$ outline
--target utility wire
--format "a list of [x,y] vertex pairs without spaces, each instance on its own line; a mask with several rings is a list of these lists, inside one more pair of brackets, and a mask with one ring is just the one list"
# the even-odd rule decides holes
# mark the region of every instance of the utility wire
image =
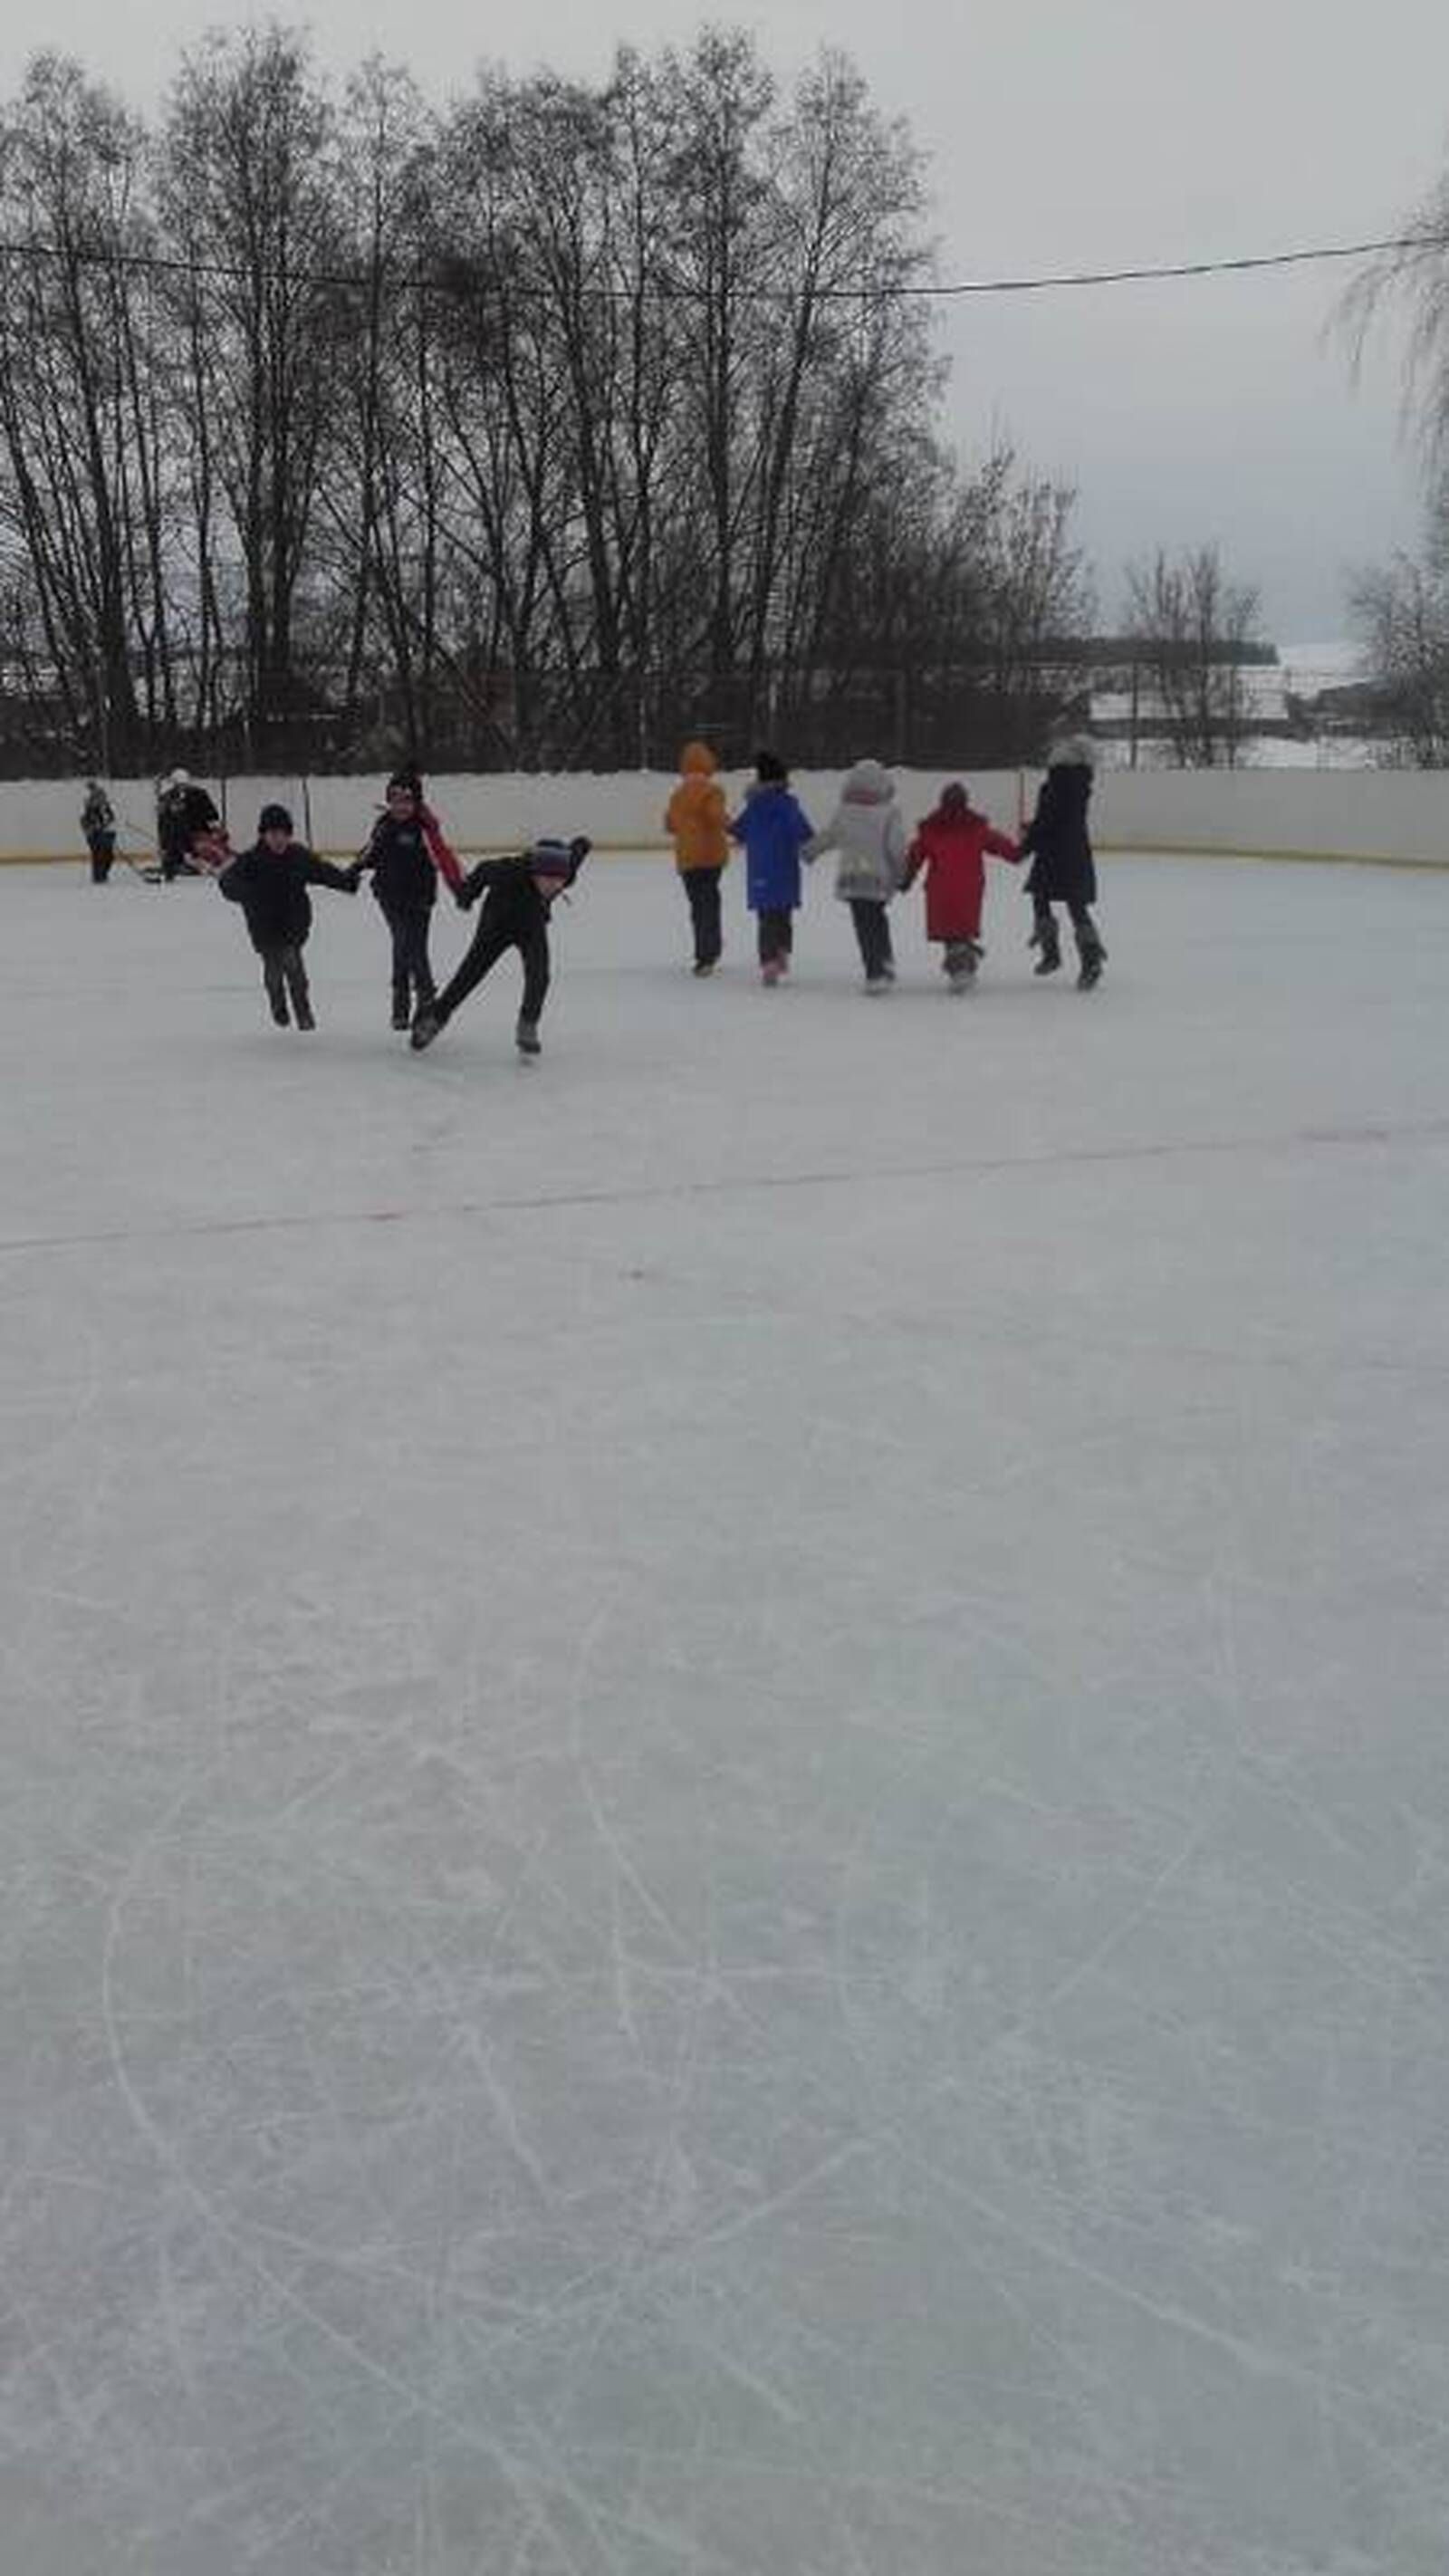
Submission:
[[[1449,232],[1422,231],[1347,244],[1318,245],[1267,253],[1106,269],[1015,275],[947,282],[893,280],[814,288],[815,300],[870,303],[905,298],[942,301],[994,295],[1017,295],[1241,274],[1358,260],[1399,252],[1449,253]],[[155,252],[0,238],[0,259],[119,269],[184,277],[308,285],[347,291],[369,290],[376,281],[370,270],[332,271],[300,265],[281,273],[270,267]],[[699,301],[707,290],[661,277],[632,286],[586,286],[583,295],[609,301]],[[472,264],[461,259],[433,272],[401,273],[388,282],[462,296]],[[552,290],[545,286],[511,279],[498,288],[489,277],[486,290],[509,299],[546,300]],[[755,285],[749,290],[755,300],[792,302],[796,289]]]

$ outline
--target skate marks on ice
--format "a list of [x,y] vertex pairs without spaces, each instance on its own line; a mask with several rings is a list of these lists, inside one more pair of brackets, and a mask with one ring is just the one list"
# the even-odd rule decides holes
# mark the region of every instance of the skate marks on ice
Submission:
[[1438,1148],[1449,1143],[1448,1119],[1210,1138],[1141,1141],[1023,1153],[718,1176],[599,1188],[574,1188],[381,1207],[255,1215],[168,1225],[0,1237],[0,1256],[147,1242],[182,1241],[323,1228],[397,1224],[558,1209],[620,1206],[748,1193],[888,1185],[1082,1166],[1169,1162],[1181,1159],[1290,1155],[1301,1150]]

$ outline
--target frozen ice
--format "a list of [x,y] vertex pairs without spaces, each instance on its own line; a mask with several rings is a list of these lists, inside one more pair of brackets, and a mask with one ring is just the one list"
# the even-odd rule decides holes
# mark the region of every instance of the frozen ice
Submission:
[[560,928],[541,1065],[513,1061],[511,960],[422,1059],[389,1033],[383,933],[370,900],[317,896],[315,1038],[272,1030],[240,922],[207,885],[89,887],[78,870],[0,870],[3,2080],[0,2090],[0,2576],[1366,2576],[1441,2576],[1449,2545],[1449,1303],[1449,878],[1354,870],[1109,860],[1100,992],[1032,981],[1017,887],[995,877],[980,989],[952,998],[904,905],[897,992],[862,1000],[843,912],[812,882],[791,986],[759,989],[733,871],[725,971],[690,979],[683,901],[663,863],[596,858]]

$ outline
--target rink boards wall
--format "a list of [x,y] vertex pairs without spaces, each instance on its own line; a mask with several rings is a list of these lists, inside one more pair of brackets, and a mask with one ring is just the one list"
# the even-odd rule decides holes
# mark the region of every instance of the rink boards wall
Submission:
[[[1101,851],[1345,861],[1424,867],[1449,867],[1449,773],[1351,771],[1105,771],[1098,778],[1093,831]],[[455,844],[471,854],[517,847],[537,834],[588,832],[600,850],[663,848],[662,813],[673,783],[672,775],[634,772],[604,776],[465,775],[435,777],[429,790]],[[259,806],[275,798],[290,806],[299,835],[327,854],[346,856],[360,848],[381,805],[383,777],[251,777],[226,780],[222,801],[237,845],[253,835]],[[78,820],[84,781],[0,783],[0,863],[75,858],[82,850]],[[1037,775],[1015,772],[971,773],[972,796],[1003,828],[1014,828],[1034,797]],[[143,782],[112,782],[124,849],[142,856],[154,837],[154,786]],[[898,771],[898,788],[908,824],[928,811],[948,773]],[[841,774],[800,772],[793,782],[813,822],[826,820]],[[742,773],[724,781],[733,799],[744,790]]]

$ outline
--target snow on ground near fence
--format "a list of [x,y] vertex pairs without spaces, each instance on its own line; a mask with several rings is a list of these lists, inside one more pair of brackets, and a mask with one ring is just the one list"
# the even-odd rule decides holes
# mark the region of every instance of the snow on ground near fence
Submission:
[[211,888],[12,869],[0,878],[0,1082],[8,1105],[0,1241],[3,2045],[6,2576],[370,2576],[421,2566],[566,2575],[1194,2576],[1441,2576],[1449,2520],[1445,1772],[1449,917],[1438,879],[1119,861],[1105,872],[1109,978],[1095,997],[1031,980],[1015,881],[993,869],[983,989],[953,1000],[902,905],[898,993],[861,997],[842,911],[812,882],[793,989],[760,991],[732,877],[726,972],[692,982],[678,889],[647,859],[593,868],[563,918],[541,1066],[514,1062],[509,967],[424,1058],[388,1034],[383,930],[370,899],[317,895],[315,1038],[273,1032],[240,921]]
[[[1449,865],[1449,775],[1356,770],[1192,772],[1104,769],[1098,781],[1094,827],[1103,847],[1376,858],[1428,865]],[[537,833],[587,831],[603,846],[639,848],[662,842],[662,814],[674,781],[667,775],[630,773],[605,777],[444,776],[430,782],[430,793],[459,845],[472,849],[513,847]],[[384,780],[377,778],[252,778],[227,781],[224,796],[233,837],[253,833],[260,804],[279,796],[318,848],[347,853],[361,846],[379,809]],[[30,857],[77,852],[81,783],[0,783],[0,854]],[[1014,771],[972,774],[977,800],[1009,828],[1035,795],[1036,775]],[[127,846],[138,851],[154,834],[153,791],[148,782],[130,782],[114,788]],[[948,773],[897,772],[903,807],[912,821],[929,809]],[[824,821],[840,784],[840,773],[800,772],[795,784],[813,819]],[[743,793],[743,775],[726,781],[734,796]]]

